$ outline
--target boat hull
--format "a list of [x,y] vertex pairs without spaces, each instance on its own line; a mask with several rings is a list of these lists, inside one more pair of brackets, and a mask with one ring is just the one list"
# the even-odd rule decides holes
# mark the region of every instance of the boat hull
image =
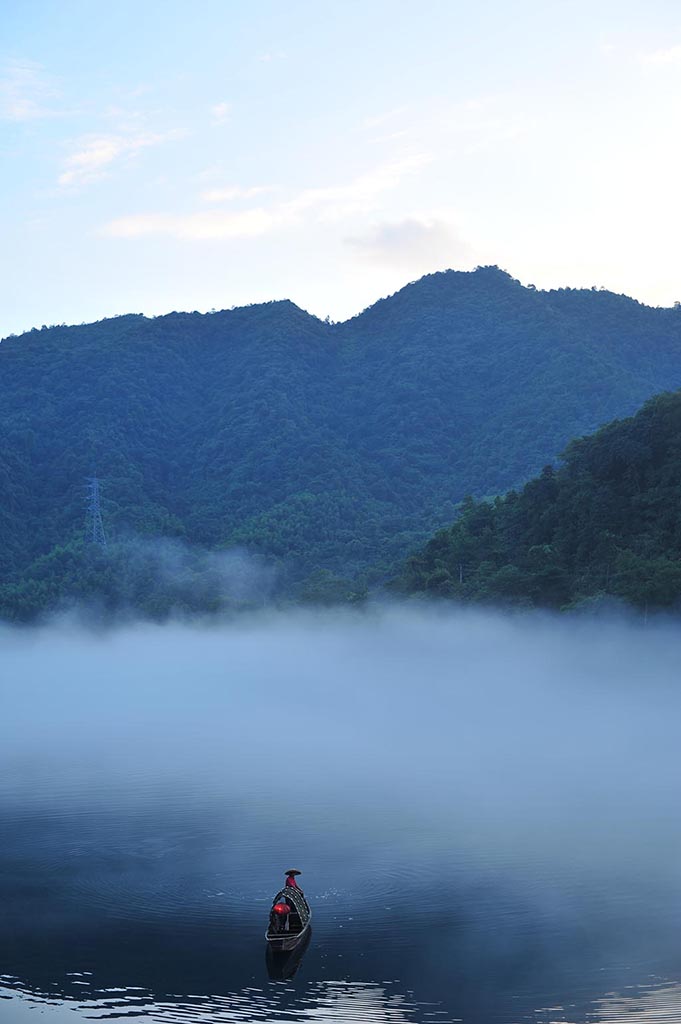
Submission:
[[273,981],[283,981],[294,977],[301,965],[312,936],[312,929],[308,928],[301,940],[297,944],[293,950],[276,950],[272,948],[272,944],[268,942],[266,949],[266,967],[269,978]]
[[265,933],[265,937],[270,947],[273,951],[288,951],[297,947],[307,936],[310,930],[310,922],[309,919],[301,931],[293,933],[287,933],[273,934],[268,931]]

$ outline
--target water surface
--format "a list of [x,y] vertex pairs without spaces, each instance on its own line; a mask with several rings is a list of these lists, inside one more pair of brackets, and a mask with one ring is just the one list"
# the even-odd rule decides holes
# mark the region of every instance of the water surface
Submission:
[[[677,728],[681,707],[677,679],[681,639],[672,625],[574,621],[390,608],[367,613],[261,617],[213,627],[135,626],[94,634],[65,621],[40,631],[5,631],[1,637],[3,718],[0,727],[0,1021],[126,1019],[166,1022],[330,1020],[414,1022],[631,1021],[681,1019],[679,762]],[[263,936],[270,901],[288,866],[298,866],[314,913],[312,940],[298,961],[267,963]]]

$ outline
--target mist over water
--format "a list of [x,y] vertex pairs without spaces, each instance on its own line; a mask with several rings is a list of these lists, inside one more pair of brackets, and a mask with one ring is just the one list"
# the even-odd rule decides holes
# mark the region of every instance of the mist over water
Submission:
[[[54,1019],[139,1014],[151,1020],[373,1019],[490,1021],[635,1019],[645,1005],[653,1015],[681,1012],[678,925],[681,902],[681,825],[678,814],[681,634],[673,623],[558,618],[416,606],[383,606],[363,611],[261,613],[218,625],[134,625],[94,632],[66,619],[37,630],[1,630],[0,809],[4,825],[0,861],[0,1022],[23,1021],[34,1001]],[[263,936],[270,899],[290,865],[298,866],[314,915],[312,940],[292,981],[268,981]]]

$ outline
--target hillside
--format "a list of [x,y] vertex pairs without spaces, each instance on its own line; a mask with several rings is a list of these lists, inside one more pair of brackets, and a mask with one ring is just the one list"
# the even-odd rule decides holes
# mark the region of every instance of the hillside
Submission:
[[495,267],[469,273],[447,272],[427,276],[344,324],[326,324],[285,301],[210,314],[174,313],[153,319],[132,315],[80,326],[44,328],[0,343],[0,533],[0,610],[23,615],[82,589],[78,564],[84,517],[84,478],[95,471],[101,479],[106,527],[110,538],[167,537],[209,549],[240,546],[278,565],[279,588],[291,592],[307,578],[329,582],[322,571],[352,578],[367,572],[375,578],[454,517],[456,505],[466,494],[489,495],[521,483],[558,454],[569,439],[634,410],[651,394],[681,385],[681,311],[646,307],[628,298],[598,291],[535,291]]
[[681,391],[652,398],[635,417],[612,423],[591,436],[575,441],[567,448],[562,466],[557,470],[549,466],[518,493],[514,491],[492,502],[465,500],[460,518],[450,528],[441,531],[419,552],[410,559],[400,583],[401,590],[471,600],[501,601],[531,605],[560,607],[611,594],[643,609],[677,607],[681,601]]

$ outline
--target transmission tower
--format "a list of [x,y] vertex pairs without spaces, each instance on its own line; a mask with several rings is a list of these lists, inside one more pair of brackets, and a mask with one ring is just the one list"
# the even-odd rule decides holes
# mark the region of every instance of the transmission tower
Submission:
[[103,523],[100,502],[100,486],[98,477],[94,476],[87,479],[86,510],[87,508],[85,534],[88,541],[102,548],[107,549],[107,541]]

